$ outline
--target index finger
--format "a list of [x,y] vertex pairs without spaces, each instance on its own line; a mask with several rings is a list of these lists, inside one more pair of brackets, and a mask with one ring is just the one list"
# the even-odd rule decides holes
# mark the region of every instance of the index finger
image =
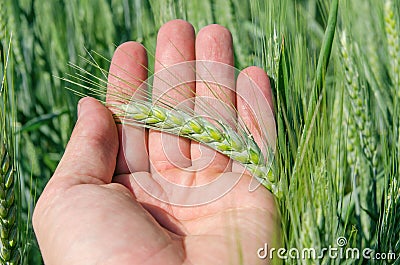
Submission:
[[[108,79],[108,85],[106,101],[111,107],[111,111],[118,111],[112,108],[112,104],[125,104],[129,103],[132,97],[143,97],[145,92],[141,86],[147,78],[147,55],[144,47],[140,44],[136,42],[126,42],[119,46],[115,52],[112,59]],[[131,172],[144,171],[149,171],[149,163],[147,151],[147,133],[144,129],[127,126],[117,125],[120,144],[117,160],[115,174],[126,174]]]

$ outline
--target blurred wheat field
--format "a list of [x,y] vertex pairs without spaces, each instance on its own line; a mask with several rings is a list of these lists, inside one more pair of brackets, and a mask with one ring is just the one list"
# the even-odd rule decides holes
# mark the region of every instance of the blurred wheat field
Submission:
[[[81,66],[94,75],[101,76],[99,69],[80,59],[89,49],[110,59],[117,45],[129,40],[141,42],[154,55],[156,33],[160,26],[171,19],[180,18],[191,22],[197,31],[206,24],[217,23],[226,27],[232,32],[236,67],[242,69],[250,64],[265,68],[272,81],[278,138],[276,155],[272,171],[281,181],[284,197],[278,202],[281,216],[283,246],[287,249],[325,248],[338,245],[340,239],[347,240],[343,250],[372,248],[376,253],[393,253],[397,258],[376,260],[339,258],[331,259],[326,252],[322,258],[302,260],[291,257],[281,262],[291,264],[400,264],[400,131],[400,47],[400,2],[396,0],[339,0],[337,15],[334,11],[336,0],[251,0],[247,1],[231,0],[84,0],[41,1],[37,0],[1,0],[0,5],[0,76],[3,80],[0,95],[0,106],[2,125],[2,143],[8,141],[14,150],[7,152],[14,154],[15,190],[18,230],[18,264],[43,264],[30,224],[30,216],[36,200],[58,164],[76,119],[76,104],[79,98],[66,89],[67,84],[59,78],[75,72],[67,65],[71,63]],[[1,243],[0,263],[6,264],[6,245]],[[8,230],[4,216],[0,216],[1,232]],[[107,61],[99,61],[101,68],[108,69]],[[0,198],[1,209],[10,205]]]

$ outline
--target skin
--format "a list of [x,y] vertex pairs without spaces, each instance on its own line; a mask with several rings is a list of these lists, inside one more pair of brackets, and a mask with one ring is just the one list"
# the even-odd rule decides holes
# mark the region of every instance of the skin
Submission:
[[[174,206],[156,199],[149,195],[138,186],[130,173],[140,174],[151,180],[155,171],[170,181],[191,186],[208,182],[223,174],[228,177],[236,177],[240,167],[230,162],[226,157],[211,150],[199,148],[198,144],[180,138],[170,139],[178,141],[180,150],[176,145],[163,149],[163,145],[168,145],[158,132],[130,129],[126,135],[129,146],[135,147],[123,152],[121,144],[121,126],[116,126],[111,111],[92,98],[83,98],[78,104],[78,119],[64,155],[55,172],[38,201],[33,216],[33,224],[45,264],[50,265],[109,264],[264,264],[268,261],[257,258],[257,250],[266,243],[273,247],[279,235],[278,216],[273,196],[263,186],[250,193],[248,189],[251,177],[245,174],[231,191],[217,200],[200,206],[186,207]],[[167,23],[158,31],[155,70],[187,60],[203,59],[233,64],[233,51],[231,33],[220,25],[210,25],[204,28],[195,36],[193,27],[185,21],[175,20]],[[108,103],[118,102],[112,92],[134,93],[135,89],[147,76],[147,56],[144,48],[139,43],[129,42],[120,46],[115,52],[109,78],[110,83],[119,85],[109,87]],[[250,66],[242,72],[256,82],[267,99],[271,102],[271,92],[268,77],[262,69]],[[211,162],[207,168],[189,173],[181,168],[186,167],[196,168],[204,158]],[[236,100],[231,94],[229,100],[236,104],[240,115],[247,117],[247,109],[240,106],[240,100]],[[196,93],[206,93],[203,86],[192,83],[190,89],[196,89]],[[129,81],[130,85],[120,82],[119,78]],[[251,118],[246,123],[253,129]],[[236,89],[249,89],[242,85]]]

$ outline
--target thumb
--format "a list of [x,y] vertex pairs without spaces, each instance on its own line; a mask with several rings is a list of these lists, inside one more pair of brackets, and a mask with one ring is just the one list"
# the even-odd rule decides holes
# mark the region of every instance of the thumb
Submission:
[[94,98],[87,97],[80,100],[78,107],[78,119],[64,154],[51,181],[66,180],[69,185],[84,184],[105,184],[110,183],[115,169],[118,146],[118,136],[116,126],[110,111]]

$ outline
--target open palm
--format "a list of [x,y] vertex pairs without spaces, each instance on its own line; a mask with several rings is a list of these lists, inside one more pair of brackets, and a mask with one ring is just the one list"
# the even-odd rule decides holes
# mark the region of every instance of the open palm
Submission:
[[[216,264],[256,264],[266,262],[257,257],[257,250],[266,243],[270,246],[279,239],[278,219],[272,195],[263,187],[249,193],[250,176],[241,173],[241,168],[222,155],[188,140],[154,131],[149,132],[133,128],[125,130],[122,138],[122,127],[115,125],[110,111],[91,97],[80,100],[78,120],[63,158],[40,198],[35,210],[33,223],[40,247],[46,264]],[[233,65],[232,41],[229,31],[219,25],[210,25],[201,30],[196,39],[192,25],[180,20],[167,22],[159,31],[157,43],[155,67],[156,71],[168,66],[191,60],[209,60]],[[134,88],[147,78],[147,57],[144,48],[137,43],[129,42],[120,46],[114,54],[109,78],[110,84],[107,102],[114,103],[117,99],[114,92],[135,93]],[[217,179],[239,179],[232,189],[198,193],[188,191],[178,195],[159,182],[160,177],[177,186],[196,187],[212,182]],[[244,71],[263,91],[266,97],[270,99],[270,88],[267,75],[260,68],[250,67]],[[207,89],[193,83],[192,88],[198,95],[207,94]],[[246,116],[245,110],[232,94],[231,103]],[[184,102],[185,94],[171,95]],[[238,83],[237,89],[248,89],[242,86]]]

